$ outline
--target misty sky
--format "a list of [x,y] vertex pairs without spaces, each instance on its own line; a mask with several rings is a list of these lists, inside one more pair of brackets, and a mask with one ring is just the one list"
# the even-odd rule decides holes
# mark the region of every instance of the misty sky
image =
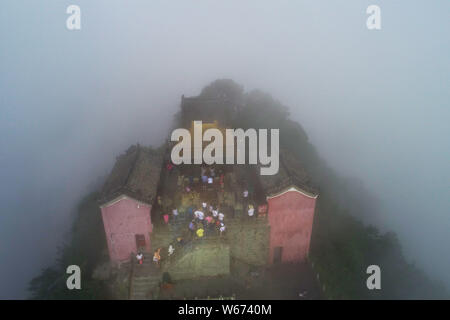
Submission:
[[[450,283],[450,142],[450,36],[450,1],[383,1],[379,0],[315,1],[166,1],[91,1],[34,1],[2,0],[0,4],[0,223],[0,298],[25,298],[26,283],[43,267],[52,264],[56,251],[69,227],[73,207],[99,177],[108,173],[116,157],[132,143],[159,144],[168,133],[173,114],[177,111],[181,95],[197,95],[203,86],[218,78],[231,78],[249,90],[258,88],[268,92],[291,108],[292,118],[302,124],[323,158],[341,174],[359,179],[380,202],[381,211],[370,219],[384,229],[397,232],[409,257],[433,277]],[[374,3],[381,7],[382,30],[370,32],[366,27],[366,7]],[[81,6],[81,31],[66,30],[66,9],[71,3]]]

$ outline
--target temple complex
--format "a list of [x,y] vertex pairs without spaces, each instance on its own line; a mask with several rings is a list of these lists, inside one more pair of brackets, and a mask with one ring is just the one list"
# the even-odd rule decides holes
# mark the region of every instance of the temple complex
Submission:
[[[306,276],[299,268],[308,268],[303,265],[308,258],[316,201],[318,193],[311,184],[307,174],[289,150],[280,150],[280,166],[278,174],[271,176],[260,176],[258,165],[222,165],[188,164],[174,165],[170,160],[171,141],[156,149],[136,145],[130,147],[123,155],[119,156],[104,186],[100,205],[111,263],[119,268],[123,264],[130,264],[129,299],[233,297],[238,298],[256,297],[258,288],[269,285],[270,273],[281,268],[295,268],[300,276]],[[197,97],[189,98],[182,97],[180,125],[191,130],[193,120],[202,120],[205,126],[221,129],[231,127],[240,107],[231,103],[225,98],[203,100]],[[253,296],[249,294],[250,287],[256,291]]]

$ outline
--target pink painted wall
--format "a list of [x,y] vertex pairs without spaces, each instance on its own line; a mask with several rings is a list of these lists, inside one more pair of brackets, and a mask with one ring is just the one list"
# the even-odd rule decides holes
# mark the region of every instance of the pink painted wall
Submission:
[[152,227],[150,215],[151,209],[150,205],[143,204],[129,198],[125,198],[108,206],[101,207],[102,217],[106,234],[109,253],[111,261],[115,263],[128,260],[132,252],[137,253],[135,234],[140,234],[144,235],[146,244],[146,251],[150,251],[150,234],[152,231]]
[[274,247],[283,247],[282,252],[282,262],[286,262],[303,261],[307,256],[309,251],[316,199],[311,198],[295,191],[289,191],[279,196],[268,200],[268,218],[270,226],[270,244],[269,263],[273,264]]

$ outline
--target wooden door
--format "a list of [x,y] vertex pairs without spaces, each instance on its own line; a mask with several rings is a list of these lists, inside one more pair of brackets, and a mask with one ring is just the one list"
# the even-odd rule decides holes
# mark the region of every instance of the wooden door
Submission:
[[274,264],[281,263],[282,259],[282,247],[275,247],[274,249],[273,258],[273,262]]
[[146,245],[145,236],[141,234],[136,234],[135,237],[136,242],[136,246],[137,250],[145,249]]

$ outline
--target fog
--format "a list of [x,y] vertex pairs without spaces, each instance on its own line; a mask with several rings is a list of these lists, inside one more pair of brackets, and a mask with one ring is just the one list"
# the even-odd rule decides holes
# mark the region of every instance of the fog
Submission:
[[[450,142],[450,105],[450,37],[450,3],[446,1],[260,1],[99,1],[27,1],[7,0],[0,3],[0,221],[0,298],[25,298],[27,282],[42,268],[51,264],[69,229],[74,206],[111,168],[117,155],[133,143],[158,145],[168,135],[173,115],[178,109],[181,95],[198,95],[203,86],[218,78],[231,78],[249,90],[257,88],[268,92],[290,108],[292,118],[301,123],[321,155],[339,174],[359,181],[380,203],[376,214],[360,214],[366,221],[397,232],[408,257],[432,277],[450,283],[450,216]],[[381,7],[382,30],[370,31],[366,28],[366,7],[374,3]],[[66,9],[72,3],[81,7],[81,31],[66,30]]]

